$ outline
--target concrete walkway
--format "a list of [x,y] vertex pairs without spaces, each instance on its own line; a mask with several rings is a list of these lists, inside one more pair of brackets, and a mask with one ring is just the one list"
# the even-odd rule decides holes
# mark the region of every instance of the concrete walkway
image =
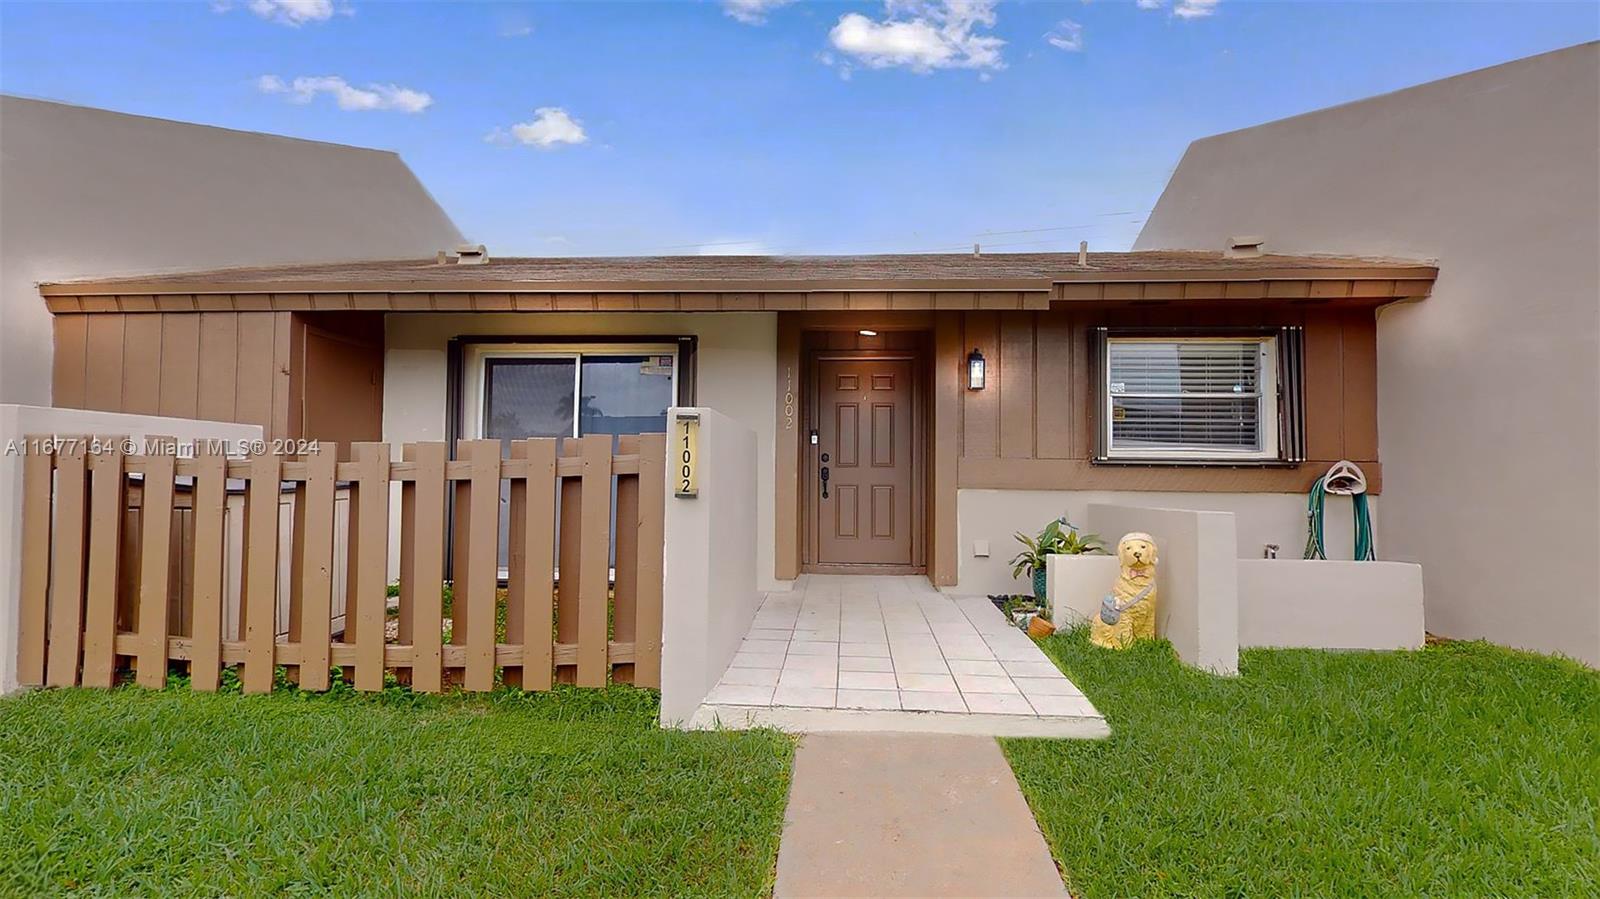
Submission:
[[900,896],[935,897],[1068,896],[1050,854],[996,741],[984,736],[816,733],[806,736],[798,749],[777,866],[775,897]]
[[984,597],[954,597],[937,592],[924,577],[805,576],[788,591],[767,594],[736,656],[689,724],[694,727],[770,727],[812,733],[834,731],[916,732],[1066,738],[1102,738],[1110,733],[1102,716],[1076,686]]

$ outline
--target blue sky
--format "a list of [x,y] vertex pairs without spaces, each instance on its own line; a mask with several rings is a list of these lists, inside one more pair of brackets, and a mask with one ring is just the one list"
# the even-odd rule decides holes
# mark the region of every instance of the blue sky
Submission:
[[737,252],[904,252],[960,249],[977,241],[995,250],[1126,249],[1190,140],[1600,37],[1600,3],[1254,3],[1231,0],[822,3],[722,0],[700,2],[424,4],[339,0],[221,0],[208,3],[0,3],[0,91],[149,115],[399,151],[467,235],[499,255]]

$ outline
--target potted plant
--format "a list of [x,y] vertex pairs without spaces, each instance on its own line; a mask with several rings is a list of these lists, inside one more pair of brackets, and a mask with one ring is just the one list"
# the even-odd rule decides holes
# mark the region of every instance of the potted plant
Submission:
[[1107,550],[1098,534],[1079,534],[1076,528],[1064,519],[1052,520],[1035,538],[1018,532],[1014,538],[1026,548],[1012,560],[1014,578],[1022,576],[1026,572],[1031,578],[1034,596],[1041,605],[1045,604],[1047,591],[1046,578],[1048,556],[1054,554],[1104,554]]

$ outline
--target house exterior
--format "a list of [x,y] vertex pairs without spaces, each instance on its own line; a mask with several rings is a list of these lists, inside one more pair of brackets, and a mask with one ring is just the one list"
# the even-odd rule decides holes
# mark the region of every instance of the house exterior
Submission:
[[[459,230],[395,153],[179,122],[13,96],[0,98],[0,380],[0,441],[40,432],[151,434],[238,438],[287,429],[287,382],[280,367],[250,382],[150,379],[160,365],[210,367],[218,357],[271,358],[289,332],[276,330],[269,315],[204,322],[197,316],[168,331],[150,330],[155,318],[131,320],[132,327],[108,329],[103,321],[93,328],[93,364],[82,353],[64,361],[54,354],[57,321],[40,299],[37,283],[56,279],[342,259],[380,259],[421,255],[461,241]],[[15,508],[0,509],[0,694],[13,688],[20,537]],[[329,353],[310,366],[334,365],[352,380],[365,365],[370,391],[377,392],[382,360],[377,354]],[[21,472],[16,455],[0,456],[0,494],[11,501],[21,493]],[[105,365],[120,368],[127,362],[127,384],[104,378]],[[114,408],[126,415],[98,416],[77,411]],[[86,381],[96,385],[93,396],[75,392]]]
[[1260,235],[1270,251],[1374,254],[1438,260],[1440,276],[1429,302],[1386,305],[1376,318],[1377,426],[1384,439],[1380,537],[1383,556],[1423,563],[1427,629],[1442,636],[1490,640],[1600,664],[1600,605],[1595,550],[1600,541],[1600,227],[1600,43],[1589,43],[1192,143],[1136,242],[1137,251],[1218,249],[1231,234]]
[[[396,153],[171,121],[13,96],[0,96],[0,191],[6,210],[0,222],[0,403],[51,405],[53,328],[51,314],[40,305],[36,284],[57,279],[252,265],[418,256],[461,241],[459,231]],[[167,411],[158,406],[147,411],[196,416],[185,401]]]
[[[405,443],[469,438],[580,437],[665,431],[669,406],[709,408],[753,431],[756,577],[765,588],[807,572],[925,574],[935,585],[966,593],[1012,591],[1011,535],[1106,497],[1236,512],[1241,555],[1259,555],[1261,542],[1294,548],[1304,541],[1304,492],[1335,460],[1355,460],[1379,495],[1386,475],[1378,444],[1376,310],[1428,296],[1437,270],[1430,264],[1382,258],[1259,255],[1215,252],[805,257],[495,258],[468,254],[388,262],[274,266],[48,283],[39,289],[55,324],[54,396],[58,405],[119,412],[175,391],[192,394],[201,419],[264,421],[268,437]],[[356,359],[382,358],[382,391]]]

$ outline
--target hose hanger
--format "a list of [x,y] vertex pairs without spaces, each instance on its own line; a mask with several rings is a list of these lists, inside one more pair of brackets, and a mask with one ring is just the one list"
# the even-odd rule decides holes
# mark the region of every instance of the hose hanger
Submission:
[[1336,495],[1351,495],[1367,493],[1367,482],[1363,471],[1358,465],[1347,460],[1339,460],[1321,478],[1324,492]]
[[1354,519],[1354,558],[1358,561],[1375,561],[1375,553],[1365,474],[1357,464],[1341,459],[1311,485],[1307,500],[1308,537],[1304,559],[1326,559],[1324,536],[1324,515],[1326,494],[1352,496]]

